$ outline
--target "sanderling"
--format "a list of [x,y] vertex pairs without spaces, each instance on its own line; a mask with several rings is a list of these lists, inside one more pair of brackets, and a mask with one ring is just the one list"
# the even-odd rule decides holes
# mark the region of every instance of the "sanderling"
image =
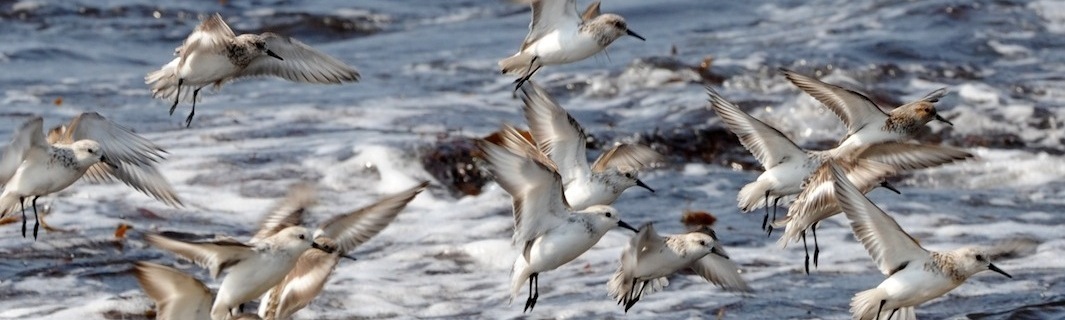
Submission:
[[145,78],[145,82],[149,85],[154,98],[175,100],[170,110],[171,116],[182,98],[180,87],[185,86],[194,89],[190,99],[186,89],[185,100],[192,100],[192,109],[186,120],[186,126],[190,125],[194,115],[197,96],[200,89],[213,83],[217,90],[224,83],[241,78],[256,76],[275,76],[297,82],[338,84],[344,82],[358,82],[360,75],[354,68],[312,48],[295,39],[271,33],[236,35],[223,20],[220,15],[216,13],[201,23],[175,51],[176,58],[158,70],[150,73]]
[[498,62],[503,74],[513,74],[522,72],[522,77],[517,80],[516,90],[544,65],[554,65],[570,63],[585,59],[603,50],[615,40],[624,35],[629,35],[645,41],[645,38],[628,29],[625,19],[615,14],[600,14],[600,1],[595,1],[579,16],[575,0],[523,0],[531,4],[532,12],[532,20],[529,26],[530,30],[517,53]]
[[[529,295],[524,308],[526,312],[533,309],[538,298],[538,277],[541,272],[552,270],[576,258],[593,246],[608,230],[619,227],[637,230],[622,221],[616,209],[605,205],[596,205],[580,211],[570,211],[563,195],[561,178],[551,165],[534,156],[513,153],[506,148],[483,140],[478,142],[491,171],[499,185],[513,197],[514,228],[513,243],[521,245],[522,249],[512,271],[511,301],[517,296],[525,282],[529,281]],[[524,139],[511,127],[504,127],[502,139]]]
[[221,284],[210,314],[212,319],[219,320],[229,318],[231,310],[246,302],[256,299],[272,287],[281,282],[293,267],[301,254],[312,247],[332,254],[333,249],[314,242],[310,231],[303,227],[293,226],[284,229],[273,235],[251,244],[246,244],[229,239],[207,242],[193,243],[175,240],[156,234],[145,234],[145,240],[153,246],[173,252],[209,270],[212,277],[217,278],[222,271],[229,271]]
[[648,223],[633,236],[628,246],[622,253],[619,267],[608,283],[609,294],[623,306],[626,313],[644,295],[660,290],[668,284],[668,276],[681,269],[690,267],[703,278],[725,289],[745,291],[751,290],[739,274],[739,269],[724,252],[718,250],[718,241],[710,234],[698,231],[675,235],[659,236],[654,229],[652,224]]
[[423,182],[412,188],[386,197],[370,205],[353,212],[337,216],[322,224],[315,234],[315,241],[335,246],[336,250],[332,253],[325,253],[318,250],[306,250],[299,258],[295,266],[281,282],[268,291],[260,302],[258,314],[265,319],[288,319],[297,311],[308,305],[321,291],[342,255],[353,250],[379,233],[392,222],[411,200],[425,189],[429,183]]
[[[887,177],[900,172],[927,168],[974,157],[971,153],[954,148],[922,144],[889,142],[876,144],[865,149],[858,157],[851,159],[837,159],[837,164],[844,168],[850,181],[864,194],[878,186]],[[842,211],[835,197],[834,185],[827,161],[819,167],[805,182],[803,190],[789,207],[787,216],[774,222],[774,226],[786,228],[778,243],[785,247],[790,242],[796,242],[801,239],[805,242],[807,229],[813,232],[814,242],[813,263],[818,266],[819,247],[816,234],[817,223]],[[806,253],[805,270],[809,273],[810,254]]]
[[837,149],[840,153],[849,153],[866,146],[881,142],[909,140],[930,121],[934,119],[952,125],[952,123],[938,114],[934,104],[947,93],[945,88],[938,89],[918,100],[900,106],[886,113],[876,104],[863,94],[796,73],[786,69],[780,69],[788,80],[823,104],[843,121],[848,131]]
[[[78,114],[68,125],[51,130],[48,136],[44,135],[42,117],[34,117],[18,128],[0,160],[0,185],[5,186],[0,198],[0,217],[21,208],[23,216],[23,237],[26,233],[25,200],[29,198],[37,219],[36,199],[63,190],[84,176],[93,181],[105,181],[116,178],[133,188],[172,206],[180,206],[181,202],[166,179],[154,168],[154,163],[163,159],[164,150],[133,132],[106,119],[95,112]],[[33,235],[36,240],[40,221],[34,224]]]
[[944,294],[962,284],[968,277],[985,270],[995,271],[1007,277],[1011,276],[991,263],[986,253],[975,247],[965,247],[946,252],[935,252],[924,249],[913,237],[902,230],[898,223],[864,196],[850,181],[841,167],[833,163],[829,165],[835,184],[835,192],[841,207],[849,220],[856,238],[862,243],[879,269],[887,278],[876,288],[857,293],[851,301],[851,312],[854,320],[880,319],[882,311],[891,310],[886,319],[890,319],[896,312],[900,313],[899,319],[915,319],[914,307]]
[[579,210],[595,205],[608,205],[614,202],[622,192],[631,187],[640,186],[654,193],[654,190],[638,179],[639,171],[661,161],[663,157],[649,147],[636,144],[620,144],[601,154],[590,167],[587,160],[586,145],[587,139],[583,129],[577,121],[565,110],[541,87],[530,81],[521,87],[524,104],[523,110],[530,128],[530,132],[538,147],[542,151],[553,161],[562,178],[566,198],[572,209]]
[[[173,268],[153,263],[140,261],[135,263],[133,273],[147,295],[156,302],[156,319],[165,320],[196,319],[209,319],[214,295],[208,287],[193,277]],[[255,314],[241,314],[229,319],[236,320],[244,320],[261,319]]]

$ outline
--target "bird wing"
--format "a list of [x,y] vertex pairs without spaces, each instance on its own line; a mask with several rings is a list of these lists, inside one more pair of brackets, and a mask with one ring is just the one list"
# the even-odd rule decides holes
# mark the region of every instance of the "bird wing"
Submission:
[[147,295],[156,302],[157,310],[157,318],[161,320],[195,319],[208,318],[213,299],[213,295],[208,287],[198,280],[191,276],[173,268],[149,262],[139,261],[134,263],[134,275]]
[[121,181],[128,186],[142,193],[150,196],[168,205],[175,207],[179,207],[183,206],[181,199],[177,196],[176,192],[170,184],[156,167],[151,165],[135,165],[127,163],[122,163],[118,164],[114,167],[105,163],[96,163],[87,170],[83,178],[93,183],[110,182],[112,177]]
[[805,151],[799,147],[778,130],[772,127],[742,111],[739,107],[726,100],[712,88],[706,87],[710,98],[711,106],[723,121],[729,130],[739,137],[741,144],[758,159],[767,170],[792,157],[805,157]]
[[337,245],[337,251],[343,253],[348,252],[365,242],[379,233],[393,221],[400,211],[421,192],[429,185],[429,181],[424,181],[416,186],[401,192],[385,197],[370,205],[353,212],[337,216],[324,223],[321,227],[321,234],[332,239]]
[[873,125],[877,122],[883,122],[889,116],[870,99],[863,94],[796,73],[786,69],[781,69],[787,79],[820,102],[838,116],[848,129],[848,134],[852,134],[867,125]]
[[179,69],[191,52],[196,52],[199,47],[224,48],[236,35],[225,22],[219,14],[215,13],[198,25],[186,39],[182,46],[177,48],[174,52],[180,56],[178,67]]
[[635,252],[635,259],[630,267],[635,270],[637,262],[661,251],[666,242],[665,238],[658,234],[651,223],[649,223],[642,227],[638,232],[630,241],[630,246]]
[[6,146],[0,158],[0,186],[5,185],[8,181],[14,175],[25,158],[32,152],[39,152],[43,154],[50,148],[45,139],[43,132],[43,120],[40,116],[32,118],[21,125],[13,134],[11,142]]
[[565,202],[561,177],[548,165],[538,159],[513,153],[504,147],[481,140],[477,143],[482,151],[496,182],[513,197],[514,227],[513,244],[526,243],[534,240],[549,230],[561,225],[568,215],[568,204]]
[[619,144],[601,155],[591,166],[592,172],[602,172],[610,168],[628,167],[634,170],[641,170],[651,166],[658,162],[663,161],[664,157],[660,154],[649,147],[636,144]]
[[582,22],[582,18],[578,14],[575,0],[523,0],[518,2],[530,3],[532,10],[532,19],[529,26],[529,32],[518,51],[522,51],[545,35],[559,28],[559,26],[566,24],[578,25]]
[[273,319],[288,319],[297,311],[307,306],[322,290],[328,278],[339,261],[338,256],[314,249],[310,249],[303,252],[293,268],[282,281],[267,293],[266,299],[260,303],[272,309],[264,314],[274,313]]
[[166,151],[157,145],[130,130],[107,119],[95,112],[85,112],[72,119],[60,136],[58,143],[67,144],[86,139],[98,142],[101,146],[104,156],[110,160],[139,165],[152,164],[165,158]]
[[255,242],[269,237],[288,227],[302,225],[302,219],[308,208],[314,205],[317,199],[315,189],[313,185],[308,183],[300,183],[291,187],[284,198],[276,202],[270,212],[268,212],[261,222],[257,232],[252,238],[251,242]]
[[970,152],[954,148],[928,144],[924,144],[897,142],[888,142],[870,146],[859,154],[858,158],[879,162],[892,166],[896,171],[923,169],[974,157]]
[[266,48],[284,60],[264,55],[256,58],[234,78],[258,76],[277,76],[291,81],[308,83],[337,84],[345,82],[356,82],[360,80],[360,75],[355,68],[344,63],[295,39],[270,33],[264,33]]
[[586,147],[587,139],[583,129],[577,121],[565,110],[541,87],[528,80],[521,88],[521,97],[524,102],[523,110],[533,138],[542,152],[548,156],[557,167],[564,185],[578,179],[587,179],[589,172]]
[[176,240],[158,234],[145,234],[145,240],[151,245],[169,251],[192,261],[202,267],[209,269],[212,277],[217,278],[219,274],[227,268],[238,263],[254,254],[253,247],[233,240],[220,240],[195,243]]
[[915,239],[903,230],[893,218],[888,215],[874,204],[846,178],[845,172],[833,161],[830,165],[835,183],[836,196],[843,211],[851,222],[851,226],[855,235],[867,250],[880,271],[888,276],[911,261],[929,257],[929,252],[920,246]]
[[748,292],[753,291],[741,276],[739,268],[732,260],[716,254],[711,253],[701,258],[692,264],[691,267],[695,272],[708,281],[726,290]]

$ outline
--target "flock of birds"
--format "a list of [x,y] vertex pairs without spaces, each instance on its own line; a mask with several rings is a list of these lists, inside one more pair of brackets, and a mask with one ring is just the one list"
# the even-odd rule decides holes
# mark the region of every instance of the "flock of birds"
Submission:
[[[639,179],[639,173],[665,159],[647,145],[617,144],[589,164],[584,130],[576,120],[530,77],[544,66],[571,63],[593,56],[624,35],[645,39],[629,29],[622,16],[601,13],[598,0],[579,13],[574,0],[531,0],[532,20],[529,33],[517,53],[498,62],[503,74],[520,75],[514,86],[522,101],[528,132],[505,123],[497,134],[477,142],[484,160],[498,185],[513,197],[513,243],[520,251],[511,273],[511,300],[528,284],[525,312],[534,309],[539,296],[539,275],[570,262],[592,247],[607,232],[618,227],[636,232],[620,255],[620,265],[607,284],[608,292],[626,312],[647,294],[664,289],[671,274],[687,268],[724,290],[752,292],[711,226],[713,217],[685,216],[687,232],[661,236],[650,223],[637,228],[621,220],[621,212],[610,205],[631,186],[655,191]],[[885,179],[894,175],[972,158],[965,150],[911,141],[930,120],[951,123],[937,114],[934,104],[947,93],[944,88],[886,112],[863,94],[788,70],[781,70],[785,78],[823,104],[843,121],[848,133],[834,149],[814,151],[801,148],[775,128],[755,118],[708,87],[710,106],[766,171],[738,192],[738,207],[744,212],[766,207],[761,227],[770,234],[775,227],[786,229],[779,241],[782,246],[802,240],[807,250],[806,233],[810,231],[814,239],[813,264],[817,265],[819,249],[816,238],[817,223],[842,211],[879,270],[887,277],[879,286],[856,294],[850,303],[853,319],[915,319],[914,307],[948,292],[984,269],[1011,276],[991,263],[982,250],[972,246],[945,252],[928,251],[863,194],[879,186],[895,190]],[[161,232],[144,235],[147,244],[177,254],[207,269],[214,279],[226,272],[216,294],[197,279],[174,268],[149,262],[135,262],[134,273],[147,295],[155,300],[159,319],[286,319],[315,299],[340,259],[388,226],[405,206],[429,185],[426,181],[361,209],[335,216],[316,228],[305,227],[303,213],[316,202],[312,185],[296,185],[264,218],[257,233],[247,243],[227,237],[203,242],[178,239]],[[0,158],[0,215],[22,211],[22,237],[27,235],[27,202],[35,215],[34,240],[41,222],[35,200],[64,189],[80,179],[103,181],[116,179],[173,207],[183,204],[156,165],[165,158],[165,149],[96,113],[87,112],[45,134],[41,117],[34,117],[19,127]],[[176,58],[145,78],[153,97],[172,101],[171,115],[181,100],[193,103],[185,124],[191,126],[200,89],[251,76],[276,76],[296,82],[339,83],[359,81],[357,70],[292,38],[269,33],[236,35],[217,13],[204,20],[175,52]],[[776,210],[782,199],[791,201],[785,216],[777,220]],[[257,313],[243,313],[243,304],[260,299]],[[809,252],[804,266],[809,273]]]

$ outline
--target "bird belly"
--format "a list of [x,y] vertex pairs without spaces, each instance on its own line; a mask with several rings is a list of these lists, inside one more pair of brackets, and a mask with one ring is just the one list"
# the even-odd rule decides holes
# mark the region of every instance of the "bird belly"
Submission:
[[528,268],[534,273],[552,270],[560,266],[573,260],[588,250],[598,241],[598,237],[592,234],[587,233],[583,227],[578,230],[563,227],[552,231],[537,239],[529,250],[529,264]]
[[618,198],[620,194],[615,194],[603,186],[590,183],[572,183],[565,188],[565,197],[572,210],[582,210],[594,205],[610,205]]
[[680,269],[688,266],[697,259],[685,259],[674,253],[672,250],[666,249],[658,254],[648,255],[637,261],[637,267],[632,276],[638,280],[645,281],[668,276]]
[[178,77],[184,80],[184,85],[198,86],[202,86],[227,78],[238,70],[237,66],[232,63],[226,56],[217,54],[193,52],[189,55],[179,69],[177,73]]
[[266,257],[264,258],[252,258],[231,267],[221,285],[218,292],[214,308],[222,307],[231,308],[248,301],[256,299],[268,290],[282,281],[285,275],[291,270],[295,263],[295,259],[286,259]]
[[539,62],[546,65],[550,65],[565,64],[582,60],[587,58],[597,53],[603,49],[592,37],[578,33],[574,30],[557,30],[544,36],[526,50],[538,57]]
[[85,170],[77,170],[65,167],[61,164],[49,161],[44,163],[29,161],[25,161],[17,170],[7,188],[13,193],[25,196],[34,195],[41,196],[53,193],[64,189],[68,187],[80,178],[83,174]]
[[801,190],[803,180],[813,172],[801,163],[794,161],[782,165],[776,166],[760,175],[757,180],[764,180],[769,181],[772,186],[770,194],[774,196],[784,196],[798,194]]
[[850,156],[874,144],[886,142],[899,141],[906,140],[906,137],[893,132],[885,131],[882,128],[873,126],[868,126],[847,137],[836,149],[837,154]]
[[959,286],[946,276],[929,272],[920,267],[923,264],[911,263],[910,267],[902,270],[883,281],[878,287],[884,289],[887,295],[887,302],[884,308],[886,310],[919,305],[930,300],[938,297]]

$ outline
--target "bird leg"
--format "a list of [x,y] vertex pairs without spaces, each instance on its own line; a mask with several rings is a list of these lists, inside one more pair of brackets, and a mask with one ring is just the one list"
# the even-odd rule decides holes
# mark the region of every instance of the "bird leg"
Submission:
[[38,236],[38,234],[40,223],[38,212],[36,206],[36,202],[39,197],[40,196],[36,196],[31,200],[31,205],[33,209],[35,218],[35,223],[33,231],[34,240],[36,240]]
[[[540,69],[543,65],[536,65],[536,63],[540,56],[534,56],[531,60],[524,75],[515,81],[516,86],[514,87],[516,92],[520,87],[524,85],[524,83],[530,79],[532,75]],[[536,66],[534,69],[534,65]]]
[[[776,221],[777,217],[777,212],[779,200],[782,198],[778,197],[774,199],[773,206],[773,220]],[[771,236],[773,229],[772,223],[767,226],[767,237]]]
[[[530,294],[523,312],[527,312],[531,311],[534,307],[538,298],[538,273],[533,273],[529,279],[530,283],[530,287],[529,292]],[[535,288],[533,287],[535,283]]]
[[169,112],[171,116],[172,116],[180,100],[180,88],[183,83],[183,79],[179,79],[177,87],[177,92],[176,92],[174,104],[171,107]]
[[898,310],[898,308],[894,309],[893,309],[887,318],[887,319],[891,319],[893,316]]
[[876,316],[877,317],[873,318],[879,320],[879,315],[881,312],[886,302],[886,300],[881,300]]
[[810,257],[809,252],[806,235],[806,231],[804,230],[801,235],[804,245],[804,250],[806,254],[805,259],[805,271],[808,276],[809,274],[809,267]]
[[187,118],[186,121],[186,128],[190,127],[195,111],[196,101],[198,94],[198,93],[202,88],[202,87],[195,90],[194,89],[192,107],[190,113]]
[[817,222],[813,224],[811,229],[813,236],[815,247],[813,257],[813,262],[815,267],[818,267],[819,255],[819,246],[816,234],[816,230],[819,222]]
[[770,192],[768,189],[765,193],[765,208],[766,212],[764,217],[763,220],[762,226],[762,230],[766,230],[769,214],[769,196]]
[[626,304],[624,311],[627,313],[627,311],[639,301],[642,296],[642,294],[645,289],[651,283],[648,281],[643,281],[641,286],[639,292],[636,292],[634,297]]
[[19,197],[20,207],[21,205],[22,219],[22,234],[25,239],[26,235],[26,231],[27,227],[26,222],[26,218],[24,205],[24,201],[25,197]]

